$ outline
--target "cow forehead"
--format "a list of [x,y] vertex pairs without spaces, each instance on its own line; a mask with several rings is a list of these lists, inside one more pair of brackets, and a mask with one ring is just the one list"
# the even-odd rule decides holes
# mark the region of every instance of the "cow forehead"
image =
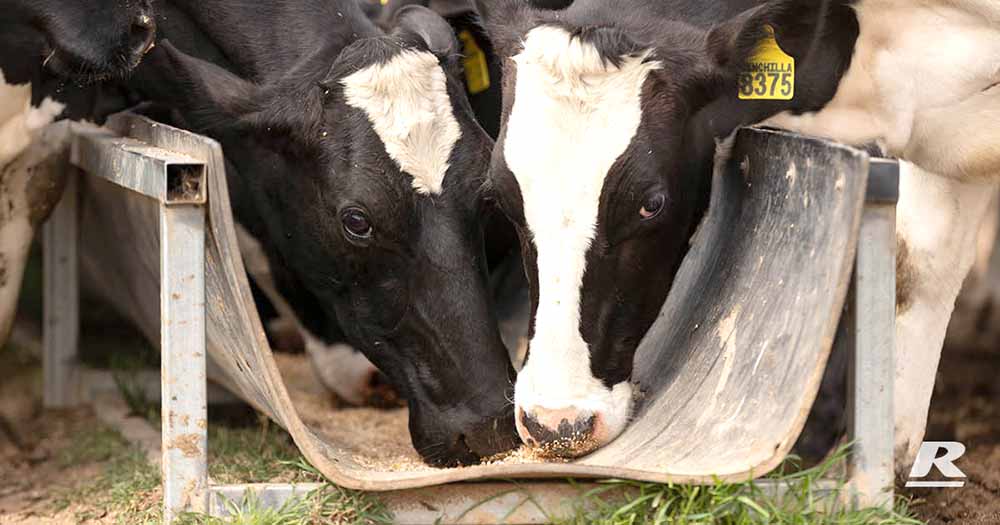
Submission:
[[571,231],[592,240],[601,191],[610,168],[626,150],[639,129],[642,109],[641,98],[642,86],[650,71],[659,68],[659,62],[647,60],[648,54],[623,58],[619,67],[605,62],[596,48],[559,27],[543,26],[531,30],[525,38],[523,51],[513,58],[516,68],[513,104],[507,122],[503,152],[506,163],[517,181],[524,201],[525,217],[536,240],[550,232],[560,238]]
[[452,151],[462,134],[447,91],[447,77],[436,56],[428,51],[404,50],[384,62],[370,65],[342,79],[347,104],[363,111],[382,142],[390,158],[413,177],[412,186],[419,194],[440,194]]
[[569,375],[589,375],[589,352],[580,332],[580,299],[587,252],[594,238],[602,189],[611,166],[627,150],[641,123],[641,88],[650,71],[660,66],[646,55],[623,57],[619,66],[604,63],[597,49],[561,28],[542,26],[527,33],[523,51],[513,58],[516,68],[513,104],[508,117],[503,149],[504,160],[520,187],[525,220],[536,246],[539,295],[528,367],[532,361],[561,376],[552,378],[552,388],[581,382]]

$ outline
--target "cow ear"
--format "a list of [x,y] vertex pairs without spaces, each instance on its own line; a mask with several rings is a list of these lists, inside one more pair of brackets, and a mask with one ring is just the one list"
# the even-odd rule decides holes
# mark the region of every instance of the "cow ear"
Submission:
[[396,18],[400,11],[405,7],[412,5],[428,7],[429,0],[388,0],[380,4],[380,11],[376,19],[376,23],[386,32],[391,32],[394,26]]
[[[851,8],[840,0],[779,0],[766,3],[746,11],[712,28],[706,42],[707,52],[717,65],[725,68],[742,66],[763,39],[768,38],[772,29],[776,40],[783,51],[795,58],[797,62],[811,61],[830,37],[845,36],[842,30],[847,19],[856,19]],[[856,34],[850,39],[852,45]]]
[[475,7],[481,18],[491,42],[501,57],[511,57],[519,51],[520,43],[538,15],[532,4],[524,0],[475,0]]
[[[841,77],[850,63],[859,30],[856,16],[852,7],[841,0],[775,0],[746,11],[712,28],[705,41],[705,52],[708,64],[697,76],[692,89],[699,101],[688,124],[686,142],[701,155],[714,153],[715,140],[728,136],[739,126],[757,123],[782,111],[804,112],[818,110],[835,95]],[[742,100],[738,98],[740,74],[745,72],[748,62],[764,38],[771,38],[773,32],[774,40],[783,52],[794,59],[794,77],[793,94],[790,100]]]
[[[775,0],[748,10],[711,29],[706,40],[706,53],[723,74],[730,76],[740,73],[763,40],[772,37],[781,49],[795,60],[796,79],[813,86],[817,81],[830,80],[818,76],[823,74],[839,76],[848,65],[859,30],[856,15],[853,8],[842,0]],[[829,89],[836,90],[836,81]]]
[[421,5],[410,4],[402,7],[395,13],[393,25],[397,32],[408,33],[419,37],[435,55],[446,58],[457,56],[460,52],[459,45],[452,28],[441,16]]
[[201,128],[209,128],[225,122],[238,121],[255,111],[254,103],[259,91],[257,86],[212,63],[188,55],[177,49],[167,40],[161,40],[144,60],[140,70],[140,80],[145,91],[152,94],[153,101],[170,104],[190,115],[192,123]]

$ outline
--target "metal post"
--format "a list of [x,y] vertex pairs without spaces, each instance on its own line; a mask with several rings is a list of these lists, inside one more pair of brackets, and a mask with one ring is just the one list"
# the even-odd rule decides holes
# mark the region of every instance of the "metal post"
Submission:
[[78,172],[76,168],[69,167],[66,184],[63,194],[43,228],[43,308],[44,312],[43,339],[43,401],[46,408],[64,408],[76,404],[75,388],[76,380],[76,360],[79,336],[79,307],[77,246],[78,240]]
[[208,510],[207,469],[207,414],[204,262],[205,258],[204,209],[202,205],[190,204],[160,204],[160,259],[162,426],[162,458],[164,522],[169,523],[183,511],[204,513]]
[[894,436],[893,389],[895,363],[895,257],[896,253],[895,204],[898,199],[898,164],[892,160],[872,159],[867,197],[860,228],[856,262],[845,320],[847,324],[848,346],[852,359],[848,383],[848,437],[854,443],[850,466],[850,484],[855,506],[864,507],[892,504],[894,475],[893,458]]

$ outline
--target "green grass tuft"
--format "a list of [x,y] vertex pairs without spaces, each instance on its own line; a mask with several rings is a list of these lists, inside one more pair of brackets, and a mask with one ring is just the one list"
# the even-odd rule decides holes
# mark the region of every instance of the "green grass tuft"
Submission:
[[184,515],[179,522],[183,525],[305,525],[322,523],[336,525],[369,525],[393,523],[392,515],[376,500],[362,493],[345,489],[328,484],[301,498],[291,499],[279,508],[266,508],[253,493],[248,492],[241,500],[226,502],[230,516],[222,518],[199,515]]
[[[818,466],[794,472],[789,466],[798,460],[792,456],[778,472],[765,478],[771,482],[788,484],[788,489],[781,498],[766,491],[760,483],[749,481],[744,483],[704,485],[660,484],[617,480],[603,482],[602,486],[587,492],[574,505],[574,514],[567,519],[553,522],[569,525],[595,524],[600,525],[666,524],[677,525],[921,525],[920,521],[912,517],[905,499],[898,497],[893,508],[874,508],[854,510],[840,503],[833,497],[824,501],[816,490],[828,473],[842,469],[847,456],[846,446]],[[607,497],[615,491],[625,497]],[[841,486],[835,492],[847,490]]]
[[124,525],[155,523],[160,519],[160,499],[159,494],[160,476],[158,467],[150,464],[143,452],[129,444],[114,430],[102,426],[80,436],[70,447],[61,452],[59,460],[63,466],[79,465],[98,462],[106,462],[95,477],[68,491],[55,500],[55,510],[59,511],[74,503],[84,504],[75,516],[78,522],[84,522],[111,513],[116,516],[116,522]]
[[263,416],[259,416],[259,425],[241,428],[231,428],[220,425],[209,425],[209,475],[218,483],[288,482],[315,482],[323,479],[316,470],[302,468],[303,461],[300,453],[289,435],[282,429]]
[[137,373],[148,368],[141,358],[128,354],[113,354],[110,359],[110,366],[113,379],[118,390],[129,409],[130,415],[144,418],[155,427],[159,427],[161,418],[161,408],[158,400],[151,399],[143,386],[142,382],[137,379]]

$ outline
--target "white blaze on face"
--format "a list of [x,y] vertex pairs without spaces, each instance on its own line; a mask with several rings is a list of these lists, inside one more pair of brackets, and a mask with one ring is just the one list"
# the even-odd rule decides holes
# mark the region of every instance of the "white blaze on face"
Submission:
[[424,51],[405,50],[384,63],[371,65],[342,79],[348,105],[364,111],[389,155],[402,169],[413,177],[412,187],[420,194],[440,193],[452,150],[461,136],[459,125],[455,118],[448,93],[445,73],[434,54]]
[[513,58],[516,65],[514,101],[507,123],[504,148],[505,162],[519,184],[525,217],[537,251],[539,299],[528,359],[517,380],[515,401],[519,408],[541,407],[553,409],[570,407],[600,414],[600,426],[607,425],[608,441],[623,428],[631,408],[631,387],[626,381],[610,390],[591,374],[589,349],[580,332],[580,299],[587,252],[595,236],[601,192],[610,167],[627,149],[641,122],[641,88],[649,72],[659,67],[659,62],[646,61],[647,55],[624,58],[620,68],[603,62],[594,46],[572,37],[565,29],[542,26],[527,33],[523,51]]

